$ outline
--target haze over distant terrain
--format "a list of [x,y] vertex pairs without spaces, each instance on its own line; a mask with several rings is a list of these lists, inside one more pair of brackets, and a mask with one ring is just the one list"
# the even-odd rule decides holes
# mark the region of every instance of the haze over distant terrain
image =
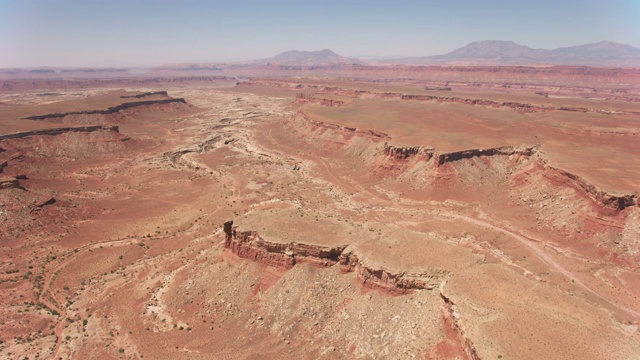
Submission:
[[360,2],[328,1],[319,2],[279,1],[189,2],[178,5],[169,1],[128,1],[90,2],[73,0],[61,2],[37,0],[28,2],[0,0],[0,68],[50,66],[145,66],[175,63],[242,61],[267,58],[281,52],[293,50],[303,51],[329,49],[346,57],[362,56],[383,57],[394,55],[405,58],[413,58],[445,54],[475,41],[492,40],[507,40],[536,49],[554,49],[608,41],[640,47],[640,3],[631,0],[597,1],[555,1],[545,0],[527,3],[508,1],[454,1],[450,2],[410,1],[391,2],[377,1]]
[[640,49],[629,45],[606,41],[575,46],[563,47],[552,50],[542,49],[533,49],[526,46],[517,44],[512,41],[488,40],[474,42],[443,55],[430,56],[405,59],[393,59],[388,62],[411,64],[480,64],[503,65],[521,65],[544,64],[569,65],[607,66],[640,66]]
[[640,0],[466,0],[462,1],[160,0],[0,0],[0,359],[119,359],[440,360],[551,359],[640,360]]

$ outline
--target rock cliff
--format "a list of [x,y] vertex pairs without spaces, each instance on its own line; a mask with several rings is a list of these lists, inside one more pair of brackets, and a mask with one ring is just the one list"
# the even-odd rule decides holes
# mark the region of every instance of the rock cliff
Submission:
[[353,250],[348,250],[348,245],[343,245],[331,247],[295,242],[282,243],[269,241],[263,238],[255,231],[245,231],[239,232],[233,226],[233,220],[223,223],[223,228],[225,235],[225,247],[238,256],[262,264],[280,268],[289,269],[299,263],[306,263],[318,267],[327,267],[339,264],[341,272],[355,272],[359,281],[363,286],[396,295],[403,294],[415,289],[433,289],[441,280],[445,272],[419,273],[393,272],[385,269],[368,266]]
[[[420,177],[462,176],[446,166],[465,160],[477,158],[485,159],[498,158],[510,158],[515,156],[537,166],[538,169],[550,183],[569,187],[582,194],[604,210],[618,212],[628,207],[638,206],[638,194],[615,194],[599,188],[579,176],[551,165],[538,150],[538,146],[506,146],[490,148],[482,148],[440,153],[435,149],[422,146],[395,146],[388,143],[391,139],[387,134],[311,120],[302,111],[289,122],[292,132],[309,146],[327,150],[326,142],[331,142],[333,151],[360,156],[373,172],[386,173],[393,178],[397,178],[410,169],[414,171],[421,171]],[[417,170],[416,163],[425,164]],[[442,171],[452,173],[448,175],[437,173]],[[334,139],[345,139],[338,143]]]
[[328,99],[313,97],[313,96],[301,93],[297,93],[296,96],[296,101],[300,103],[314,103],[318,104],[322,106],[337,107],[343,106],[345,102],[344,101]]
[[119,127],[115,125],[95,125],[93,126],[88,126],[66,127],[46,129],[29,131],[14,133],[10,134],[0,135],[0,140],[17,139],[32,136],[55,135],[71,132],[90,132],[103,130],[106,131],[112,131],[118,133],[119,131]]
[[150,106],[168,104],[187,104],[183,98],[178,98],[176,99],[152,100],[148,101],[130,102],[126,103],[103,110],[96,110],[61,113],[56,113],[25,117],[25,119],[32,120],[40,120],[62,118],[74,115],[108,115],[116,113],[120,111],[143,106]]

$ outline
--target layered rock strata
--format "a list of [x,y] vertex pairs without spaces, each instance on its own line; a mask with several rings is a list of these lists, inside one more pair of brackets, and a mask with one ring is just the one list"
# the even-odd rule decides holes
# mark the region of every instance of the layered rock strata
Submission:
[[296,242],[283,243],[269,241],[263,238],[255,231],[238,231],[233,225],[233,221],[226,221],[223,226],[225,237],[224,246],[237,256],[265,265],[288,269],[299,263],[306,263],[318,267],[327,267],[339,264],[341,272],[355,272],[358,280],[363,286],[396,295],[406,293],[416,289],[433,289],[446,274],[441,271],[436,271],[425,273],[394,272],[389,270],[369,266],[347,245],[343,245],[332,247]]
[[17,139],[32,136],[55,135],[71,132],[90,132],[103,130],[104,131],[112,131],[118,133],[119,131],[119,127],[115,125],[96,125],[92,126],[88,126],[66,127],[46,129],[29,131],[14,133],[10,134],[0,135],[0,141],[10,139]]
[[108,115],[116,113],[120,111],[142,106],[148,106],[178,103],[187,105],[186,101],[182,98],[178,98],[174,99],[152,100],[147,101],[131,102],[126,103],[103,110],[96,110],[84,111],[61,113],[56,113],[32,116],[25,117],[25,119],[32,120],[40,120],[62,118],[74,115]]

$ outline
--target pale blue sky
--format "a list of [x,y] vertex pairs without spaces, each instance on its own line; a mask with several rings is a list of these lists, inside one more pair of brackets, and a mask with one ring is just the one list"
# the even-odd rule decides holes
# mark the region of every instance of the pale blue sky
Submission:
[[180,62],[234,61],[268,57],[287,50],[317,50],[328,48],[344,56],[422,56],[442,54],[477,40],[511,40],[530,47],[550,49],[608,40],[640,47],[640,0],[613,0],[463,1],[350,1],[346,0],[214,1],[32,0],[0,0],[0,67],[57,66],[97,66],[118,64],[149,65]]

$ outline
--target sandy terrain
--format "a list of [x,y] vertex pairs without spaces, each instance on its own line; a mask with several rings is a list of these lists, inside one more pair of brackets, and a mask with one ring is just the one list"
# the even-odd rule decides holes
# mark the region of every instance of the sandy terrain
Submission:
[[597,99],[574,90],[589,83],[571,73],[573,83],[553,80],[555,95],[540,96],[538,85],[513,91],[485,78],[493,86],[439,90],[417,80],[385,84],[331,79],[257,79],[236,85],[227,81],[131,86],[60,88],[45,96],[43,91],[20,88],[0,93],[0,357],[10,359],[36,358],[111,359],[351,359],[640,359],[640,208],[637,203],[640,186],[640,104],[614,95]]

